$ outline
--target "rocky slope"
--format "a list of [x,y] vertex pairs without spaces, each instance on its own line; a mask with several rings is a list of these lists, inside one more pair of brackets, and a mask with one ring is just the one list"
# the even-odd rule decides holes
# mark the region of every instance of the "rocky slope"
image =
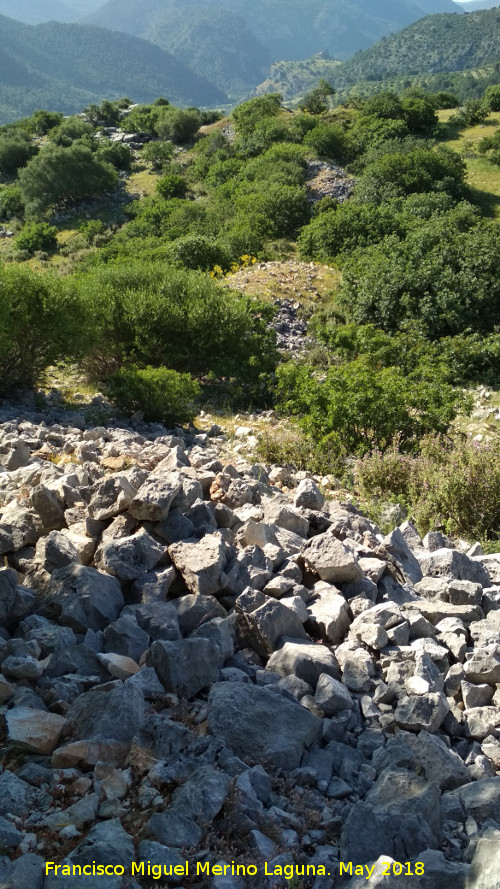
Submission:
[[319,889],[364,885],[412,889],[494,887],[500,853],[500,554],[488,557],[433,532],[423,540],[408,522],[386,537],[352,506],[324,498],[316,480],[304,473],[249,463],[238,454],[227,464],[227,442],[219,427],[172,431],[140,421],[87,428],[82,414],[5,407],[0,412],[0,550],[6,566],[0,570],[0,689],[2,738],[0,784],[0,883],[4,888],[65,889],[90,883],[73,875],[73,866],[114,865],[116,871],[95,881],[101,889],[133,889],[148,885],[250,889],[294,885]]

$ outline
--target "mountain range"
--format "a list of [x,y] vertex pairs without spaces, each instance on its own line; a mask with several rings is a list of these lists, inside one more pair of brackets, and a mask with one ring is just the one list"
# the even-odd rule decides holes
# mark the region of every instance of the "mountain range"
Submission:
[[184,105],[219,105],[229,101],[223,92],[156,45],[124,33],[112,32],[95,26],[52,22],[33,26],[0,15],[0,124],[27,114],[42,106],[72,114],[91,102],[130,96],[136,101],[152,101],[160,95],[168,97],[172,102]]

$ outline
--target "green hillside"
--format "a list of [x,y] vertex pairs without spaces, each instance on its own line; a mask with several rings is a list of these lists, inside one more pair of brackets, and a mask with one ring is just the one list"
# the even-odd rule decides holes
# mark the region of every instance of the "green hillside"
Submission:
[[439,72],[472,69],[497,61],[500,57],[500,8],[474,12],[462,16],[443,14],[426,17],[399,32],[381,40],[369,49],[358,53],[339,67],[336,73],[335,85],[355,84],[359,81],[381,81],[403,75],[435,74]]
[[116,98],[127,95],[138,101],[149,101],[162,94],[180,104],[212,105],[227,102],[227,97],[221,91],[160,48],[141,39],[120,33],[112,33],[93,26],[55,23],[31,26],[0,16],[0,122],[5,122],[30,113],[38,107],[52,107],[69,114],[91,102],[100,101],[106,97]]

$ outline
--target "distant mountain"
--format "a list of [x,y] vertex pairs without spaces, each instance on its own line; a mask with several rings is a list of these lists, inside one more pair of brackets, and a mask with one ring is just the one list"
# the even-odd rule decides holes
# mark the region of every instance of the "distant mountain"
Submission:
[[85,20],[100,26],[136,34],[159,44],[196,70],[233,93],[242,83],[247,89],[252,88],[263,79],[262,65],[280,59],[300,60],[326,49],[332,57],[345,59],[358,50],[370,46],[381,37],[399,29],[432,11],[461,13],[459,7],[451,0],[251,0],[166,0],[108,0]]
[[337,67],[333,80],[334,86],[343,86],[361,81],[379,81],[394,78],[399,75],[415,75],[459,71],[483,66],[500,60],[500,9],[489,9],[460,16],[445,14],[428,16],[402,30],[383,39],[367,50],[358,53]]
[[128,96],[137,101],[152,101],[162,94],[175,103],[185,105],[216,105],[228,103],[227,96],[205,79],[200,77],[159,47],[139,38],[87,25],[52,23],[30,26],[0,15],[0,123],[30,114],[37,108],[44,107],[72,114],[91,102]]
[[70,22],[75,21],[95,11],[98,7],[103,5],[103,0],[16,0],[15,4],[10,0],[0,0],[0,14],[11,17],[15,14],[15,19],[25,23],[36,24],[48,21]]

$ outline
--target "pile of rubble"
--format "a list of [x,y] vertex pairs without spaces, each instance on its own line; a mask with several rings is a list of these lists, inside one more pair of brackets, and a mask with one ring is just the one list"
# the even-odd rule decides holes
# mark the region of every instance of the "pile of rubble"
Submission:
[[274,889],[291,884],[324,889],[370,885],[389,889],[404,882],[405,889],[477,889],[496,886],[500,849],[500,556],[455,547],[439,532],[422,539],[407,521],[387,536],[352,506],[326,500],[312,476],[236,460],[224,466],[220,457],[226,442],[218,426],[203,432],[114,426],[91,428],[52,424],[29,412],[0,424],[0,617],[1,770],[0,775],[0,885],[6,889],[67,889],[89,884],[73,868],[114,866],[94,884],[103,889],[134,889],[151,884],[152,867],[162,867],[160,886],[220,889]]
[[307,167],[307,190],[311,203],[315,203],[325,197],[330,197],[335,199],[340,203],[345,202],[351,195],[356,184],[356,180],[348,175],[343,167],[316,160],[314,161],[309,161]]

